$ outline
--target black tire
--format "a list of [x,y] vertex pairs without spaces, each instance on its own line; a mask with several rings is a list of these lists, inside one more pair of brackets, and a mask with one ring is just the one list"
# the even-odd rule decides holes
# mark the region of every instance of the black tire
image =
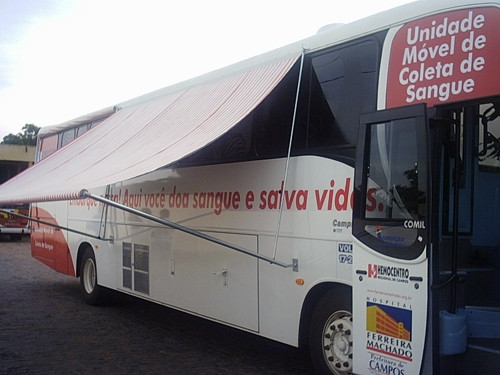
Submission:
[[351,374],[353,370],[353,346],[352,305],[350,293],[346,293],[348,290],[344,288],[339,288],[330,290],[323,295],[315,306],[310,323],[309,336],[309,347],[311,359],[318,375],[344,375]]
[[90,305],[98,305],[102,303],[103,299],[104,291],[102,287],[98,285],[97,274],[97,267],[94,253],[91,247],[87,247],[84,251],[81,259],[79,275],[80,275],[80,283],[81,289],[85,302]]

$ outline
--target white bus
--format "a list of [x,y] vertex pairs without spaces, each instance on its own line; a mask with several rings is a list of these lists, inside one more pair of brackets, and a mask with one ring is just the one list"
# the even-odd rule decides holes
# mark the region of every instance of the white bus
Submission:
[[294,346],[308,348],[317,374],[463,374],[496,373],[500,368],[500,135],[500,2],[459,0],[452,2],[420,1],[355,22],[323,31],[310,38],[238,64],[39,132],[38,164],[0,187],[0,203],[32,202],[32,256],[60,272],[80,278],[84,299],[92,305],[105,301],[107,289],[116,290]]

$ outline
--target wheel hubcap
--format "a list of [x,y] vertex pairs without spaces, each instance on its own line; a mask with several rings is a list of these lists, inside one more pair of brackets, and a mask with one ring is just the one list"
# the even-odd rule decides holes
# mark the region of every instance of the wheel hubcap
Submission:
[[353,345],[352,328],[352,317],[350,313],[346,311],[338,311],[330,316],[325,325],[323,331],[323,351],[326,362],[330,369],[335,374],[347,374],[352,372],[353,364],[352,343]]
[[95,287],[96,283],[96,278],[95,265],[93,260],[91,259],[87,259],[85,263],[82,275],[83,279],[83,283],[85,290],[88,294],[92,293]]

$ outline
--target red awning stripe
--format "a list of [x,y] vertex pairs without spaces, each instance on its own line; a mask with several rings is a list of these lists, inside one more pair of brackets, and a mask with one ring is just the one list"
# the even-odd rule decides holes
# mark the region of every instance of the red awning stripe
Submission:
[[99,125],[19,175],[0,186],[0,203],[49,201],[77,199],[83,189],[90,189],[133,178],[172,163],[192,153],[210,143],[229,130],[251,112],[276,86],[285,76],[297,60],[298,56],[256,67],[211,81],[205,82],[134,104],[128,105],[105,119]]

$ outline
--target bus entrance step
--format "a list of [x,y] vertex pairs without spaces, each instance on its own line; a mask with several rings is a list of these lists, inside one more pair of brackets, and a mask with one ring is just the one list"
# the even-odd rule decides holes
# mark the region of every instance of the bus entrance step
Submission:
[[468,335],[469,338],[500,338],[500,308],[467,306],[465,309],[467,325]]

